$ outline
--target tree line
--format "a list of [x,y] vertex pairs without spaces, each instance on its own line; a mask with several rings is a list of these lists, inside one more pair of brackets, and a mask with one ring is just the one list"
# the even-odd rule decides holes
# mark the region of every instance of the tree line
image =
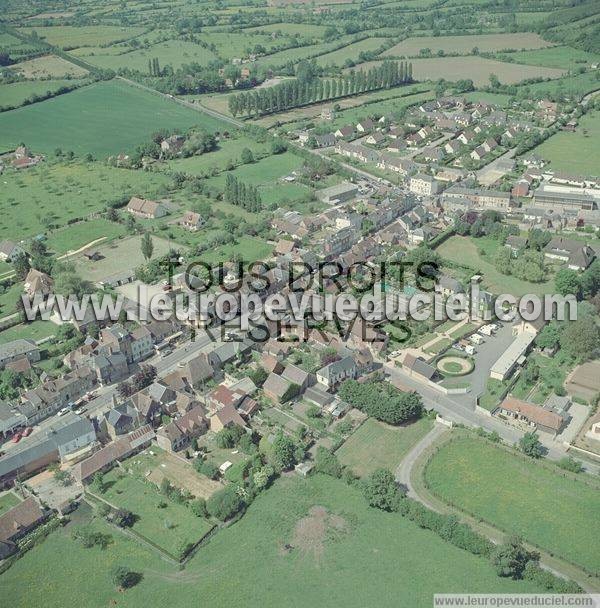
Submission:
[[412,64],[401,61],[384,61],[381,65],[371,68],[367,71],[361,69],[335,79],[315,79],[305,82],[298,79],[289,80],[268,88],[245,92],[230,96],[229,101],[229,110],[233,116],[247,114],[247,116],[274,113],[317,102],[325,101],[384,88],[389,88],[403,84],[412,82]]
[[233,174],[227,173],[224,196],[227,201],[248,211],[256,212],[262,210],[262,200],[257,188],[252,185],[247,185],[240,181]]

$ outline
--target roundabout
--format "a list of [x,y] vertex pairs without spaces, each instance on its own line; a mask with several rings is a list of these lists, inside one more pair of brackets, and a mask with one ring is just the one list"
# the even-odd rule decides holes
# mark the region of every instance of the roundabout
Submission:
[[447,355],[449,356],[442,356],[436,363],[436,367],[438,371],[447,376],[463,376],[469,374],[474,368],[474,362],[470,359],[457,356]]

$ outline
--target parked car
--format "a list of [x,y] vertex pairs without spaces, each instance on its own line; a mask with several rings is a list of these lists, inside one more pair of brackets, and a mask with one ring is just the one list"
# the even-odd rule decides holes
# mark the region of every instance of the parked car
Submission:
[[23,438],[24,437],[28,437],[33,431],[33,428],[31,427],[26,427],[22,433]]
[[67,414],[71,411],[69,407],[65,407],[58,411],[57,415],[59,416],[63,416]]
[[12,437],[11,441],[14,443],[18,443],[22,438],[22,434],[21,433],[17,433]]

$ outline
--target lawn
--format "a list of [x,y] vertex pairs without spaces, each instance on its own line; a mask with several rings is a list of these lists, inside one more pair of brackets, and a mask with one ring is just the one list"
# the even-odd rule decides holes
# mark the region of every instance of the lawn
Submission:
[[4,344],[11,341],[22,338],[37,341],[42,340],[56,334],[58,330],[58,326],[50,321],[37,320],[30,323],[16,325],[0,332],[0,344]]
[[600,111],[591,111],[580,118],[576,132],[559,132],[535,148],[534,152],[551,163],[552,169],[556,171],[572,171],[576,169],[577,174],[596,176],[600,176],[600,168],[598,160],[600,156]]
[[[194,515],[190,508],[172,501],[161,494],[158,488],[152,483],[138,478],[119,469],[114,469],[103,477],[109,487],[101,497],[115,506],[131,511],[137,518],[132,529],[158,545],[172,555],[177,556],[182,548],[189,543],[195,543],[207,533],[212,526],[208,521]],[[157,505],[166,504],[162,508]]]
[[446,338],[442,338],[424,349],[424,353],[425,352],[429,354],[436,355],[448,349],[452,343],[452,340]]
[[398,427],[389,426],[374,419],[369,418],[352,434],[336,452],[341,463],[351,468],[354,473],[362,477],[369,474],[378,468],[385,468],[394,471],[408,452],[432,427],[432,421],[428,419],[422,419],[406,426]]
[[[443,260],[447,260],[471,269],[474,274],[482,274],[484,287],[496,294],[510,293],[518,297],[527,294],[536,294],[540,295],[550,293],[554,285],[552,279],[539,283],[531,283],[512,276],[502,274],[494,267],[493,256],[495,251],[499,245],[497,241],[485,237],[474,239],[470,237],[453,236],[440,245],[437,249]],[[480,255],[480,250],[485,252],[485,256]]]
[[104,237],[105,242],[126,234],[126,229],[124,225],[101,218],[96,218],[90,220],[73,224],[63,229],[58,230],[49,234],[46,243],[49,249],[58,254],[62,254],[77,250],[91,242]]
[[223,129],[225,125],[216,119],[117,80],[96,83],[73,92],[33,105],[0,114],[0,149],[11,149],[23,141],[35,151],[51,153],[58,147],[83,155],[89,152],[99,157],[126,151],[131,151],[159,128],[173,129],[177,128],[184,129],[197,126],[213,131]]
[[[95,212],[103,210],[110,204],[132,195],[149,196],[156,194],[158,188],[170,182],[164,174],[114,168],[98,162],[88,163],[64,163],[42,164],[22,172],[8,171],[2,175],[3,195],[0,201],[0,238],[20,239],[47,232],[50,227],[65,226],[68,221],[77,218],[84,218]],[[85,239],[76,225],[59,235],[53,242],[59,246],[62,240],[69,246],[69,233],[80,235],[75,242]],[[102,235],[95,232],[89,240]]]
[[502,34],[488,34],[408,38],[384,52],[382,56],[403,57],[411,57],[418,56],[421,49],[430,49],[433,55],[440,51],[462,54],[470,54],[475,46],[482,52],[495,51],[507,49],[535,49],[549,46],[553,44],[544,40],[537,34],[529,33],[504,33]]
[[19,504],[22,500],[14,493],[9,491],[0,495],[0,515],[11,509]]
[[10,281],[0,284],[0,318],[13,313],[16,311],[16,304],[23,292],[23,285],[19,282],[15,282],[11,285]]
[[50,92],[54,92],[63,86],[72,86],[77,83],[72,80],[62,80],[57,80],[29,81],[24,81],[0,85],[0,107],[15,107],[20,105],[26,100],[30,98],[34,95],[44,95]]
[[600,573],[600,554],[591,540],[600,524],[600,494],[597,482],[593,487],[559,474],[558,470],[550,469],[479,438],[461,435],[453,441],[442,446],[429,462],[425,472],[425,479],[429,488],[442,499],[511,533],[519,534],[527,540],[596,574]]
[[[358,489],[327,477],[318,476],[304,480],[295,476],[280,479],[274,487],[258,497],[242,520],[231,527],[222,530],[194,556],[183,572],[179,572],[136,543],[99,521],[94,524],[101,532],[112,534],[113,542],[107,549],[85,549],[70,537],[75,524],[54,533],[44,542],[27,553],[2,576],[3,601],[9,606],[59,608],[74,606],[98,608],[114,604],[131,608],[162,605],[179,606],[196,605],[199,598],[209,598],[211,608],[238,606],[319,606],[324,608],[377,606],[383,608],[402,606],[413,608],[430,608],[435,592],[522,593],[541,591],[528,582],[519,582],[497,577],[485,560],[454,547],[396,514],[385,513],[368,507]],[[338,532],[330,526],[316,536],[315,550],[306,546],[302,529],[295,533],[296,527],[315,505],[324,507],[344,525]],[[110,569],[121,562],[143,575],[142,582],[124,593],[117,592],[110,579]],[[244,561],[243,575],[231,564],[245,555],[253,557]],[[48,564],[56,561],[60,555],[61,568],[49,572]],[[294,546],[289,552],[284,549],[286,542]]]

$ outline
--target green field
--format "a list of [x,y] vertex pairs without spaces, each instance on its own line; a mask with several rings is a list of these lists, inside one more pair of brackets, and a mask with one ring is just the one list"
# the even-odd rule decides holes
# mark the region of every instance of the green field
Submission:
[[[162,605],[181,606],[196,605],[199,598],[209,598],[211,608],[238,606],[317,606],[326,608],[378,606],[384,608],[402,606],[413,608],[430,608],[435,592],[528,593],[539,591],[529,583],[498,578],[485,560],[454,547],[402,517],[369,508],[358,490],[330,478],[318,476],[304,480],[294,477],[283,478],[256,500],[242,520],[231,527],[222,530],[179,572],[140,545],[97,520],[93,527],[112,535],[112,544],[106,549],[85,549],[70,536],[77,523],[53,533],[47,540],[27,553],[0,577],[6,606],[60,608],[67,606],[105,607],[112,604],[132,608]],[[314,549],[304,544],[304,536],[295,534],[296,525],[316,506],[325,507],[331,515],[337,515],[341,529],[328,528],[315,538],[323,542],[322,551],[317,541]],[[136,587],[122,593],[117,592],[108,575],[111,567],[122,563],[144,576]],[[243,556],[254,556],[244,560],[243,575],[231,563]],[[62,568],[50,572],[47,565],[60,556]],[[289,553],[283,549],[287,542],[294,547]]]
[[73,48],[84,46],[106,45],[118,41],[129,39],[144,33],[144,28],[134,27],[106,26],[102,25],[98,26],[70,26],[56,25],[58,26],[24,28],[19,31],[27,36],[33,31],[37,32],[38,36],[50,44],[63,48]]
[[551,163],[551,168],[556,171],[575,172],[583,175],[600,176],[600,115],[600,111],[595,110],[588,113],[580,118],[576,132],[559,132],[535,148],[534,152]]
[[[206,520],[198,517],[185,505],[174,502],[163,496],[155,485],[148,481],[143,481],[132,475],[123,472],[119,469],[114,469],[103,477],[109,487],[101,498],[116,506],[130,511],[138,517],[132,529],[161,547],[172,555],[177,556],[179,552],[186,544],[198,542],[213,526]],[[167,505],[161,508],[157,506],[160,502]]]
[[11,149],[23,141],[35,151],[50,153],[57,147],[80,154],[90,153],[102,156],[131,150],[144,141],[159,128],[173,129],[177,128],[184,129],[194,126],[200,126],[212,131],[223,129],[225,125],[218,120],[119,81],[114,80],[94,84],[64,95],[33,105],[0,114],[0,149]]
[[[69,220],[85,217],[92,213],[103,210],[109,204],[128,196],[136,195],[141,196],[154,194],[159,187],[168,183],[168,178],[162,174],[115,168],[98,163],[75,163],[43,164],[18,173],[14,170],[3,174],[3,196],[0,202],[0,238],[21,238],[34,236],[47,231],[49,226],[64,226]],[[68,246],[68,233],[63,236]],[[54,242],[60,247],[60,237]],[[75,226],[73,234],[79,234]]]
[[425,470],[425,480],[432,492],[444,500],[511,533],[519,534],[527,540],[596,574],[600,571],[600,554],[591,539],[600,524],[600,493],[597,485],[593,487],[563,476],[532,461],[478,438],[468,436],[458,438],[444,445],[435,454]]
[[322,55],[317,58],[317,64],[322,66],[333,65],[337,65],[342,66],[347,59],[358,61],[359,54],[362,52],[368,52],[377,50],[388,39],[373,37],[354,43],[332,52]]
[[[55,335],[59,327],[50,321],[44,321],[38,320],[30,323],[17,325],[0,332],[0,345],[18,339],[30,339],[35,341],[39,341],[49,337]],[[4,311],[8,313],[13,311]]]
[[247,57],[253,50],[256,45],[262,45],[268,52],[274,48],[286,42],[286,38],[280,39],[274,39],[269,36],[255,33],[249,34],[244,32],[240,33],[229,33],[225,32],[211,33],[207,33],[203,32],[200,36],[201,40],[214,48],[216,53],[225,60]]
[[244,32],[276,32],[285,35],[299,35],[302,37],[322,37],[327,26],[321,25],[316,25],[305,23],[274,23],[245,29]]
[[90,220],[74,224],[60,230],[55,231],[49,234],[46,243],[49,249],[58,254],[64,254],[68,252],[77,250],[91,242],[96,240],[102,238],[106,241],[125,235],[127,231],[124,225],[101,218],[95,218]]
[[62,86],[73,86],[74,80],[59,80],[28,81],[24,81],[0,85],[0,107],[15,107],[20,105],[26,100],[34,95],[44,95],[50,92],[54,92]]
[[169,65],[176,69],[184,64],[197,63],[201,65],[207,65],[218,58],[212,51],[192,42],[177,40],[169,40],[154,45],[147,49],[135,50],[120,54],[107,53],[103,54],[101,49],[93,54],[84,56],[85,61],[100,68],[116,70],[123,68],[140,71],[147,74],[149,70],[149,59],[159,58],[161,68]]
[[45,55],[26,60],[11,65],[11,70],[29,79],[52,78],[66,78],[64,77],[78,78],[85,77],[89,71],[65,59],[56,55]]
[[589,71],[582,74],[571,75],[560,78],[528,85],[521,85],[518,90],[519,95],[525,98],[543,99],[548,97],[552,98],[564,96],[580,98],[590,92],[598,90],[600,86],[600,73],[597,69],[596,71]]
[[20,503],[20,498],[17,497],[17,495],[10,491],[0,495],[0,515],[1,515],[12,508],[16,506]]
[[504,60],[513,60],[517,63],[569,69],[575,69],[579,67],[589,67],[590,64],[598,63],[600,60],[600,55],[594,54],[564,46],[558,46],[543,49],[520,51],[513,53],[498,55],[498,58]]
[[[484,237],[475,239],[469,237],[453,236],[440,245],[436,250],[442,256],[442,261],[447,260],[464,266],[474,270],[483,277],[483,285],[495,294],[510,293],[518,297],[527,294],[543,294],[550,293],[553,288],[553,279],[540,283],[533,283],[508,275],[501,274],[496,268],[493,262],[493,256],[499,245],[498,241]],[[485,256],[480,255],[480,250],[485,252]]]
[[367,419],[344,443],[337,451],[336,454],[342,464],[351,468],[354,473],[362,477],[369,474],[378,468],[385,468],[394,471],[408,452],[433,426],[430,419],[423,419],[409,425],[400,427],[393,427],[372,419]]

